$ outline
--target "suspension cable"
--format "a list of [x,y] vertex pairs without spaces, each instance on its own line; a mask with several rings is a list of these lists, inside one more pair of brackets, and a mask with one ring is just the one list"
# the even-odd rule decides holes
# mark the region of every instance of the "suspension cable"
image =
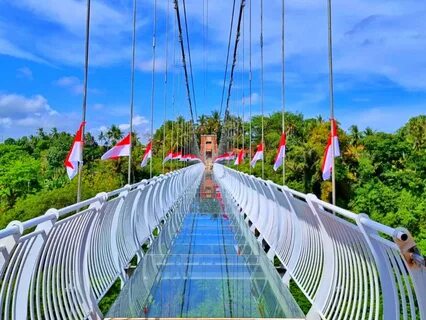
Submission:
[[219,116],[221,118],[223,106],[224,97],[226,84],[226,80],[228,68],[229,59],[230,49],[232,34],[234,17],[236,0],[233,1],[233,6],[231,20],[230,28],[229,32],[228,41],[227,55],[225,69],[224,77],[223,81],[222,92],[221,104]]
[[190,75],[192,91],[193,96],[194,106],[195,117],[197,118],[197,108],[195,92],[194,81],[192,63],[191,52],[190,48],[189,33],[188,25],[187,21],[186,4],[185,0],[183,0],[184,18],[185,23],[186,37],[188,52],[188,56],[190,68]]
[[165,155],[166,149],[165,151],[166,145],[166,131],[167,109],[167,95],[168,89],[167,91],[168,79],[168,53],[169,31],[168,32],[169,25],[169,18],[170,4],[170,0],[167,0],[166,26],[166,32],[165,61],[165,65],[164,94],[164,114],[163,135],[163,152],[162,171],[163,175],[165,171],[165,165],[164,161]]
[[263,33],[263,11],[264,9],[263,0],[261,0],[260,3],[261,8],[260,9],[260,38],[261,60],[260,74],[261,88],[261,136],[262,134],[261,141],[263,153],[262,162],[262,180],[264,177],[264,173],[265,155],[264,132],[264,52],[263,48],[264,44]]
[[194,116],[192,108],[192,103],[190,90],[189,85],[189,79],[187,67],[186,62],[185,50],[183,40],[182,31],[182,27],[180,18],[179,5],[178,0],[174,0],[178,27],[179,39],[181,50],[182,60],[185,78],[187,95],[191,117],[194,121]]
[[[334,89],[333,66],[333,58],[332,35],[332,5],[331,0],[328,0],[328,51],[329,73],[329,80],[330,102],[330,117],[331,135],[333,138],[334,134],[334,128],[333,124],[334,118]],[[335,150],[334,142],[333,139],[331,144],[332,162],[332,204],[334,205],[336,201],[335,175]]]
[[[252,0],[250,0],[249,21],[249,158],[251,161],[252,157]],[[251,165],[249,165],[249,166],[249,172],[251,175],[252,169]]]
[[[155,80],[156,58],[156,31],[157,9],[157,0],[154,0],[154,13],[153,32],[152,55],[153,53],[152,70],[152,82],[151,103],[151,145],[153,144],[154,126],[153,121],[154,123],[154,110],[155,88]],[[151,157],[150,164],[150,178],[152,178],[153,165],[153,161]]]
[[134,105],[134,95],[135,73],[135,65],[136,43],[136,30],[137,8],[137,0],[134,0],[133,11],[133,30],[132,47],[132,51],[131,74],[131,86],[130,109],[130,143],[128,163],[128,184],[131,185],[131,174],[132,154],[132,150],[133,148],[132,143],[133,127]]
[[[175,72],[177,68],[176,55],[176,45],[174,41],[172,41],[173,45],[173,67],[174,71],[173,74],[173,89],[172,87],[173,92],[172,103],[172,119],[174,119],[175,115],[175,109],[176,89],[176,76],[177,78],[176,72]],[[171,144],[170,148],[173,154],[174,154],[174,122],[176,121],[172,121],[171,126]],[[176,40],[176,17],[174,18],[173,29],[173,39]],[[173,170],[173,161],[170,161],[170,170]]]
[[[82,111],[82,120],[83,124],[86,120],[87,102],[88,75],[89,63],[89,55],[90,33],[90,29],[91,7],[91,0],[87,0],[87,9],[86,24],[85,47],[85,55],[84,78],[83,94]],[[82,179],[82,170],[83,164],[80,160],[78,163],[78,176],[77,199],[77,203],[81,201]],[[82,126],[82,139],[84,144],[84,126]],[[83,147],[81,151],[82,157],[83,161],[83,156],[84,148]]]
[[241,78],[242,86],[242,122],[241,120],[242,126],[242,148],[243,156],[244,158],[245,146],[245,130],[244,126],[245,114],[245,92],[244,88],[245,82],[244,83],[245,63],[245,15],[243,15],[242,26],[242,74]]
[[[233,53],[233,61],[230,74],[230,78],[228,88],[224,120],[223,122],[225,126],[227,120],[229,116],[229,106],[234,75],[236,65],[237,61],[238,46],[240,38],[241,23],[245,5],[245,0],[241,0],[240,8],[237,26],[235,42]],[[233,127],[233,123],[231,118],[231,124]]]
[[[285,129],[285,109],[286,111],[285,104],[285,50],[285,0],[282,0],[282,7],[281,36],[282,46],[281,51],[282,57],[282,130],[283,134],[286,134]],[[286,179],[286,156],[284,156],[283,161],[283,171],[282,175],[283,181],[283,185],[285,185]]]

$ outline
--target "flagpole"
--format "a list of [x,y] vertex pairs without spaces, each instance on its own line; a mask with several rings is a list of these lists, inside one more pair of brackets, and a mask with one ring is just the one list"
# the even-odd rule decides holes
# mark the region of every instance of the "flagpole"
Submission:
[[262,116],[261,121],[261,135],[262,133],[261,141],[263,154],[262,159],[262,180],[264,177],[264,170],[265,158],[264,131],[264,67],[263,38],[263,0],[261,0],[260,3],[261,6],[260,11],[260,33],[261,63],[260,71],[261,73],[261,112]]
[[331,0],[328,0],[328,47],[329,77],[330,111],[331,121],[330,119],[331,135],[332,139],[331,143],[332,165],[332,204],[335,205],[336,201],[335,175],[335,156],[334,158],[335,153],[334,149],[335,149],[333,137],[334,137],[334,128],[333,124],[334,118],[334,89],[333,82],[334,84],[333,77],[333,62],[332,39],[332,7]]
[[[281,34],[282,40],[282,73],[282,131],[284,135],[285,133],[285,0],[282,0],[282,36]],[[285,185],[286,181],[286,157],[284,154],[283,161],[283,172],[282,170],[283,185]],[[280,149],[279,152],[281,151]]]
[[169,31],[168,32],[169,25],[169,20],[170,2],[171,1],[167,0],[167,5],[166,26],[166,36],[165,57],[166,55],[165,62],[165,75],[164,84],[165,88],[164,93],[164,114],[163,135],[163,157],[162,172],[164,175],[165,169],[165,165],[164,161],[166,150],[166,131],[167,109],[167,102],[168,94],[167,96],[168,74],[168,53]]
[[[87,5],[86,28],[85,51],[85,58],[84,81],[83,101],[82,106],[82,120],[83,124],[86,120],[87,100],[88,77],[89,57],[89,47],[90,25],[91,4],[91,0],[87,0]],[[77,203],[81,201],[82,179],[82,168],[83,164],[81,160],[78,164],[78,174],[77,197]],[[82,137],[83,145],[81,153],[82,160],[83,160],[84,142],[84,125],[82,131]]]
[[[154,106],[155,84],[155,77],[156,55],[156,30],[157,8],[157,0],[154,0],[154,16],[153,37],[153,41],[152,45],[153,51],[152,72],[152,83],[151,104],[151,137],[151,145],[153,145],[154,123],[153,125],[154,117]],[[150,163],[150,178],[152,178],[153,164],[153,159],[151,156]]]
[[137,7],[137,0],[134,0],[133,17],[133,29],[132,50],[132,54],[131,77],[131,88],[130,111],[130,146],[129,150],[128,169],[128,184],[131,185],[131,173],[132,153],[132,149],[133,145],[132,141],[133,125],[134,103],[134,93],[135,71],[135,63],[136,41],[136,29]]

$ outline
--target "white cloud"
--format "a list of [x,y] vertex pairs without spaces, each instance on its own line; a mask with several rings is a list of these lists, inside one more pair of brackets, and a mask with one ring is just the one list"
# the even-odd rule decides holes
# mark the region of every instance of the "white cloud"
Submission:
[[[146,129],[149,122],[145,117],[138,115],[137,115],[133,117],[133,125],[135,130],[137,131],[141,129]],[[130,126],[129,122],[125,124],[120,124],[119,126],[120,130],[124,131],[129,130]]]
[[60,113],[50,106],[46,98],[42,95],[26,96],[18,94],[0,94],[0,130],[5,132],[2,136],[12,137],[33,134],[37,128],[50,129],[54,127],[64,130],[72,132],[80,121],[80,115],[75,113]]
[[[152,59],[142,60],[144,61],[139,61],[136,65],[137,70],[139,70],[145,72],[152,72],[153,64],[153,59],[151,58]],[[166,62],[164,58],[159,58],[157,57],[155,61],[155,72],[165,72],[166,68]],[[168,70],[171,71],[171,69]]]
[[79,78],[72,76],[64,76],[55,81],[55,85],[65,88],[68,88],[74,94],[79,94],[83,93],[83,85]]
[[22,67],[17,70],[17,78],[25,79],[29,80],[33,80],[33,74],[31,69],[27,67]]
[[[252,105],[255,105],[259,103],[260,97],[258,93],[256,92],[255,92],[251,94],[251,101]],[[243,103],[247,105],[250,103],[250,96],[245,96],[241,101],[241,103]]]

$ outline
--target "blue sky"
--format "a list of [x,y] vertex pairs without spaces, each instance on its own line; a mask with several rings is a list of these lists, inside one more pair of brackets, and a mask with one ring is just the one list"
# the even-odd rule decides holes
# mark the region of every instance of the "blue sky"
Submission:
[[[334,21],[335,95],[336,117],[345,129],[352,124],[390,132],[401,126],[412,116],[426,113],[426,5],[425,1],[401,0],[347,0],[334,2],[333,14]],[[76,130],[81,118],[82,84],[84,51],[85,1],[73,0],[1,0],[0,6],[0,139],[34,133],[39,126],[48,130],[53,127],[72,132]],[[131,38],[132,32],[132,0],[93,0],[87,126],[95,134],[115,122],[126,131],[129,115]],[[310,0],[286,0],[286,76],[287,110],[302,112],[307,117],[321,115],[328,119],[327,28],[326,1]],[[209,24],[203,17],[203,4],[208,0],[187,0],[189,27],[198,113],[207,113],[219,109],[232,1],[209,1]],[[157,59],[154,125],[158,126],[164,118],[165,93],[167,89],[167,117],[189,116],[181,69],[173,60],[175,46],[177,62],[181,59],[173,29],[174,11],[170,5],[170,23],[166,29],[167,0],[158,0],[157,27]],[[136,130],[143,136],[148,133],[150,124],[153,0],[140,0],[138,4],[135,118]],[[265,113],[281,109],[280,13],[281,0],[266,0],[265,8]],[[241,46],[231,103],[231,110],[242,113],[242,101],[248,98],[248,9],[247,5],[244,28],[244,58],[245,72],[243,72],[243,52]],[[259,0],[253,0],[253,114],[260,113],[259,56]],[[167,62],[169,71],[168,87],[164,87],[164,73]],[[173,82],[175,89],[176,108],[172,111]],[[204,32],[207,28],[209,37],[204,51]],[[169,34],[168,55],[166,59],[166,30]]]

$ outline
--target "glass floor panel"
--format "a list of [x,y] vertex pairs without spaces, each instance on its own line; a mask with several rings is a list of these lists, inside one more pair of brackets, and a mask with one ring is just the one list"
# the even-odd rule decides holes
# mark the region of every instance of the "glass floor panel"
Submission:
[[207,173],[199,191],[195,197],[189,211],[177,216],[171,216],[125,286],[109,312],[108,317],[166,317],[177,318],[181,317],[214,318],[303,318],[305,317],[288,290],[281,282],[280,277],[239,214],[227,211],[216,186],[208,189],[214,191],[206,197],[204,185],[215,183]]

